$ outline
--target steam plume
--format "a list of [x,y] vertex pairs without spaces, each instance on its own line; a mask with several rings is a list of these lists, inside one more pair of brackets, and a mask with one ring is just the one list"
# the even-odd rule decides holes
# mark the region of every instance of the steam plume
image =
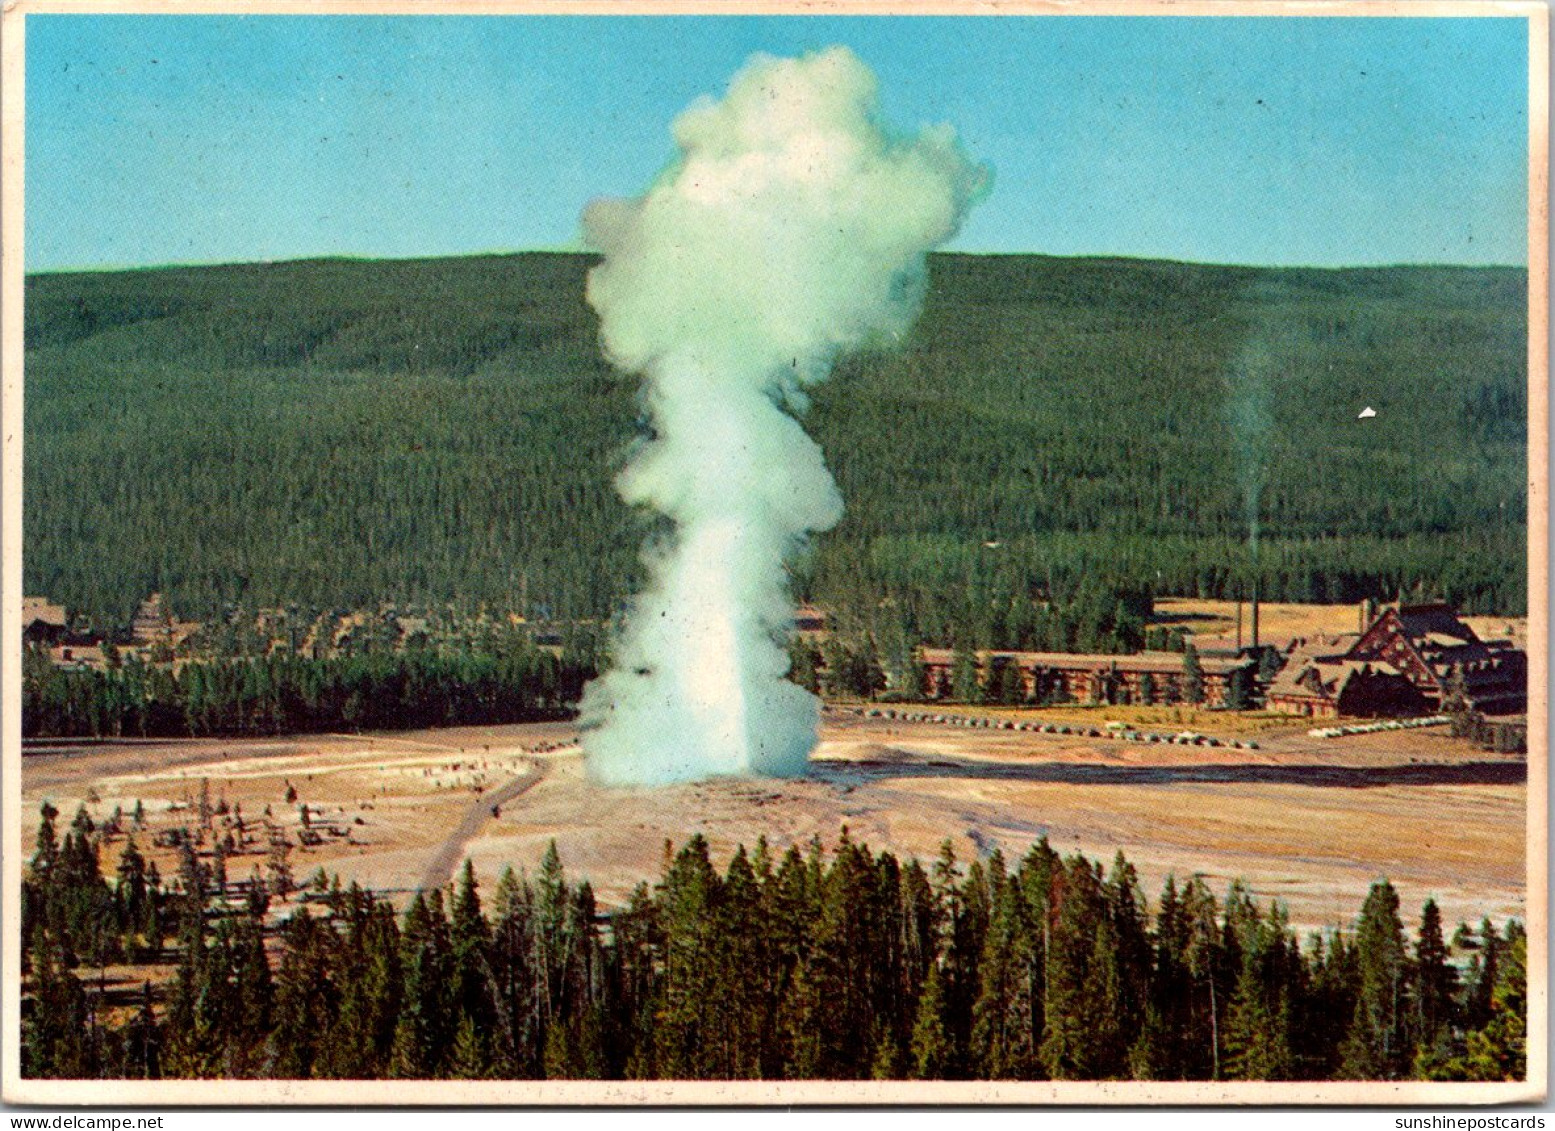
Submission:
[[806,406],[805,387],[824,379],[840,350],[904,334],[918,310],[926,252],[952,235],[987,179],[964,155],[949,127],[930,128],[911,138],[892,137],[878,123],[875,76],[845,47],[793,59],[757,55],[735,76],[723,101],[698,100],[672,126],[679,153],[640,199],[594,202],[583,217],[587,234],[605,258],[588,276],[588,299],[600,315],[603,346],[616,367],[642,375],[652,434],[617,481],[622,498],[668,515],[675,533],[645,550],[651,585],[636,601],[615,650],[615,668],[588,687],[581,707],[587,765],[594,779],[613,784],[682,781],[716,775],[799,774],[815,742],[819,703],[785,678],[792,611],[782,561],[809,534],[833,526],[843,504],[818,447],[790,414]]
[[1272,385],[1277,373],[1278,359],[1267,341],[1260,341],[1242,351],[1229,379],[1228,415],[1235,449],[1237,471],[1252,557],[1256,564],[1260,535],[1261,496],[1267,479],[1273,426],[1272,405]]
[[1268,475],[1273,427],[1272,392],[1285,352],[1285,327],[1264,325],[1240,351],[1228,377],[1229,392],[1227,409],[1248,537],[1248,571],[1251,588],[1251,642],[1255,647],[1260,644],[1259,617],[1259,596],[1261,576],[1260,547],[1262,496]]

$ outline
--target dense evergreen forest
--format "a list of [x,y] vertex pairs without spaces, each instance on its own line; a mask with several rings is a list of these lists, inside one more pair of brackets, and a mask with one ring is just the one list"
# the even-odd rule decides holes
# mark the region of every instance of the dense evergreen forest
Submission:
[[[1250,520],[1262,523],[1258,570],[1266,599],[1340,601],[1419,590],[1477,612],[1521,613],[1526,603],[1525,271],[1415,267],[1332,271],[1195,266],[1162,262],[936,255],[923,317],[897,349],[844,358],[806,417],[846,497],[847,517],[792,567],[798,594],[832,608],[844,633],[942,644],[1026,646],[1062,637],[1033,624],[1039,609],[1134,607],[1154,594],[1229,596],[1248,583]],[[632,381],[604,364],[583,293],[587,256],[537,254],[421,261],[333,261],[32,276],[26,286],[25,585],[112,628],[156,589],[185,617],[206,620],[235,605],[358,608],[456,603],[558,619],[607,617],[633,586],[646,520],[625,510],[610,486],[641,423]],[[1115,648],[1117,635],[1093,614],[1071,643]]]
[[142,663],[136,656],[106,670],[58,668],[46,655],[30,650],[24,655],[22,714],[25,737],[138,737],[231,736],[518,723],[571,715],[587,679],[597,674],[595,667],[525,645],[486,652],[441,653],[426,649],[319,659],[277,654],[265,658],[193,661],[175,672],[167,665]]
[[[1301,947],[1277,905],[1262,909],[1236,884],[1218,901],[1201,878],[1167,882],[1151,916],[1132,867],[1119,855],[1110,870],[1078,854],[1063,859],[1042,840],[1013,868],[998,853],[960,868],[948,845],[929,869],[841,837],[833,852],[740,848],[720,874],[700,836],[666,855],[659,883],[639,886],[625,907],[602,913],[588,884],[568,881],[553,845],[533,877],[509,873],[483,898],[468,863],[455,885],[415,896],[403,917],[371,893],[316,875],[284,918],[266,914],[295,889],[283,852],[241,886],[228,883],[237,859],[196,850],[204,829],[183,838],[177,877],[161,877],[136,848],[131,816],[98,827],[83,810],[60,838],[48,805],[23,887],[23,1075],[41,1077],[968,1079],[1522,1079],[1526,1066],[1526,935],[1518,922],[1459,929],[1449,946],[1435,903],[1427,903],[1411,940],[1401,922],[1397,892],[1384,880],[1372,885],[1353,930],[1315,935]],[[99,969],[123,960],[177,967],[158,992],[148,981],[114,1004],[94,986]],[[113,884],[99,874],[100,853],[110,837],[124,847]]]

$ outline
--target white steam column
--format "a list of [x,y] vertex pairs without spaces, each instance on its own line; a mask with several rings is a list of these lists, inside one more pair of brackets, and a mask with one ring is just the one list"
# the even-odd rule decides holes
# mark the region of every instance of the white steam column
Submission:
[[631,607],[612,670],[587,687],[582,706],[583,744],[590,776],[605,784],[655,784],[723,775],[801,774],[816,740],[820,703],[785,678],[793,610],[782,562],[807,536],[837,523],[843,504],[818,447],[790,414],[805,407],[804,387],[822,380],[844,348],[899,338],[918,313],[926,252],[951,237],[989,178],[966,157],[949,127],[930,128],[913,137],[892,136],[878,121],[875,76],[845,47],[794,59],[755,56],[733,80],[723,101],[698,100],[673,123],[679,154],[640,199],[595,201],[583,217],[589,238],[605,258],[588,276],[588,299],[601,317],[603,346],[616,367],[641,376],[653,433],[617,481],[622,497],[671,517],[675,534],[645,551],[652,581]]

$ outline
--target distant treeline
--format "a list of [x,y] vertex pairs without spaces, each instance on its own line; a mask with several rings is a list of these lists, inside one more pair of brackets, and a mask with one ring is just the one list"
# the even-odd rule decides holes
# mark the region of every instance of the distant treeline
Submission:
[[516,632],[506,644],[489,652],[412,649],[316,659],[294,654],[189,661],[179,666],[141,662],[134,654],[105,671],[56,667],[45,654],[29,649],[23,657],[22,733],[28,737],[254,735],[364,729],[376,730],[524,722],[570,712],[595,670],[591,659],[567,652],[557,655],[529,644]]
[[[182,646],[176,663],[170,649],[149,662],[136,650],[104,643],[105,669],[57,664],[41,648],[27,647],[23,653],[22,732],[27,738],[245,736],[349,730],[389,730],[461,725],[494,725],[572,714],[585,684],[601,670],[601,642],[596,631],[573,632],[562,647],[538,647],[526,628],[449,631],[402,640],[374,619],[366,632],[337,649],[296,644],[305,616],[273,637],[257,633],[251,621],[208,627]],[[1063,609],[1014,608],[1000,629],[1021,648],[1129,653],[1147,647],[1184,650],[1184,634],[1146,625],[1152,606],[1148,594],[1113,595],[1085,586]],[[921,699],[925,682],[915,644],[899,631],[880,635],[832,636],[819,648],[799,638],[791,642],[791,680],[826,697]],[[1024,702],[1007,678],[998,686],[979,684],[972,651],[959,647],[955,697],[968,702]]]
[[[934,257],[924,315],[898,350],[849,357],[816,393],[805,423],[824,448],[847,504],[845,520],[792,567],[798,595],[834,609],[845,632],[973,647],[1022,645],[1032,610],[1143,593],[1231,597],[1251,587],[1246,495],[1256,483],[1264,536],[1256,570],[1266,600],[1345,601],[1420,591],[1474,612],[1521,613],[1526,606],[1526,272],[1511,268],[1255,269],[1148,262],[945,255]],[[622,506],[610,484],[640,426],[633,382],[605,366],[583,290],[587,256],[528,255],[402,262],[331,261],[30,277],[26,294],[25,584],[108,627],[124,624],[145,594],[162,590],[180,616],[209,621],[228,607],[482,604],[554,620],[608,617],[641,575],[637,549],[650,524]],[[1232,428],[1250,388],[1261,398],[1268,429],[1252,440]]]
[[[1526,1069],[1526,937],[1519,923],[1459,930],[1453,944],[1472,955],[1461,971],[1453,962],[1435,903],[1426,904],[1413,940],[1406,936],[1393,887],[1374,883],[1352,932],[1328,932],[1300,947],[1279,907],[1259,908],[1239,884],[1218,902],[1201,879],[1167,883],[1153,914],[1121,853],[1109,871],[1078,854],[1063,859],[1042,840],[1012,869],[998,853],[961,869],[948,848],[929,869],[843,838],[834,850],[738,851],[720,875],[700,835],[666,857],[657,885],[640,885],[624,908],[602,913],[588,884],[567,881],[553,844],[533,877],[505,874],[486,904],[468,864],[456,885],[416,896],[403,917],[369,893],[317,877],[310,900],[272,929],[265,922],[273,897],[291,889],[283,858],[266,879],[254,873],[241,900],[213,898],[230,864],[219,850],[209,866],[185,838],[178,878],[166,884],[131,846],[110,885],[97,871],[103,835],[83,811],[60,840],[48,808],[22,891],[22,1074],[31,1077],[655,1079],[1523,1079]],[[122,958],[178,964],[161,997],[147,983],[111,1011],[90,986],[95,968]]]

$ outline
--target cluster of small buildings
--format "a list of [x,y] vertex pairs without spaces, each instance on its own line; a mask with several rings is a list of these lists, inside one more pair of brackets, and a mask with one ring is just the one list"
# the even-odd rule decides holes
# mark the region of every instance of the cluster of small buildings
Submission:
[[[22,628],[24,645],[41,650],[59,667],[103,670],[108,667],[109,642],[106,634],[70,620],[64,607],[43,597],[23,597]],[[147,662],[171,660],[183,643],[203,627],[199,622],[177,620],[171,615],[160,593],[154,593],[139,606],[132,621],[129,639],[112,646],[123,659],[133,655]]]
[[393,651],[436,644],[441,639],[471,635],[494,629],[523,631],[540,648],[559,652],[568,627],[596,627],[587,622],[560,623],[528,620],[519,614],[477,614],[472,617],[414,612],[386,606],[376,611],[331,610],[319,613],[272,607],[237,612],[208,624],[176,618],[161,593],[153,593],[139,605],[127,633],[99,631],[44,597],[26,596],[23,601],[22,629],[24,645],[44,653],[60,668],[106,670],[115,651],[121,660],[134,656],[146,663],[182,663],[201,654],[265,656],[276,652],[321,658],[378,650]]

